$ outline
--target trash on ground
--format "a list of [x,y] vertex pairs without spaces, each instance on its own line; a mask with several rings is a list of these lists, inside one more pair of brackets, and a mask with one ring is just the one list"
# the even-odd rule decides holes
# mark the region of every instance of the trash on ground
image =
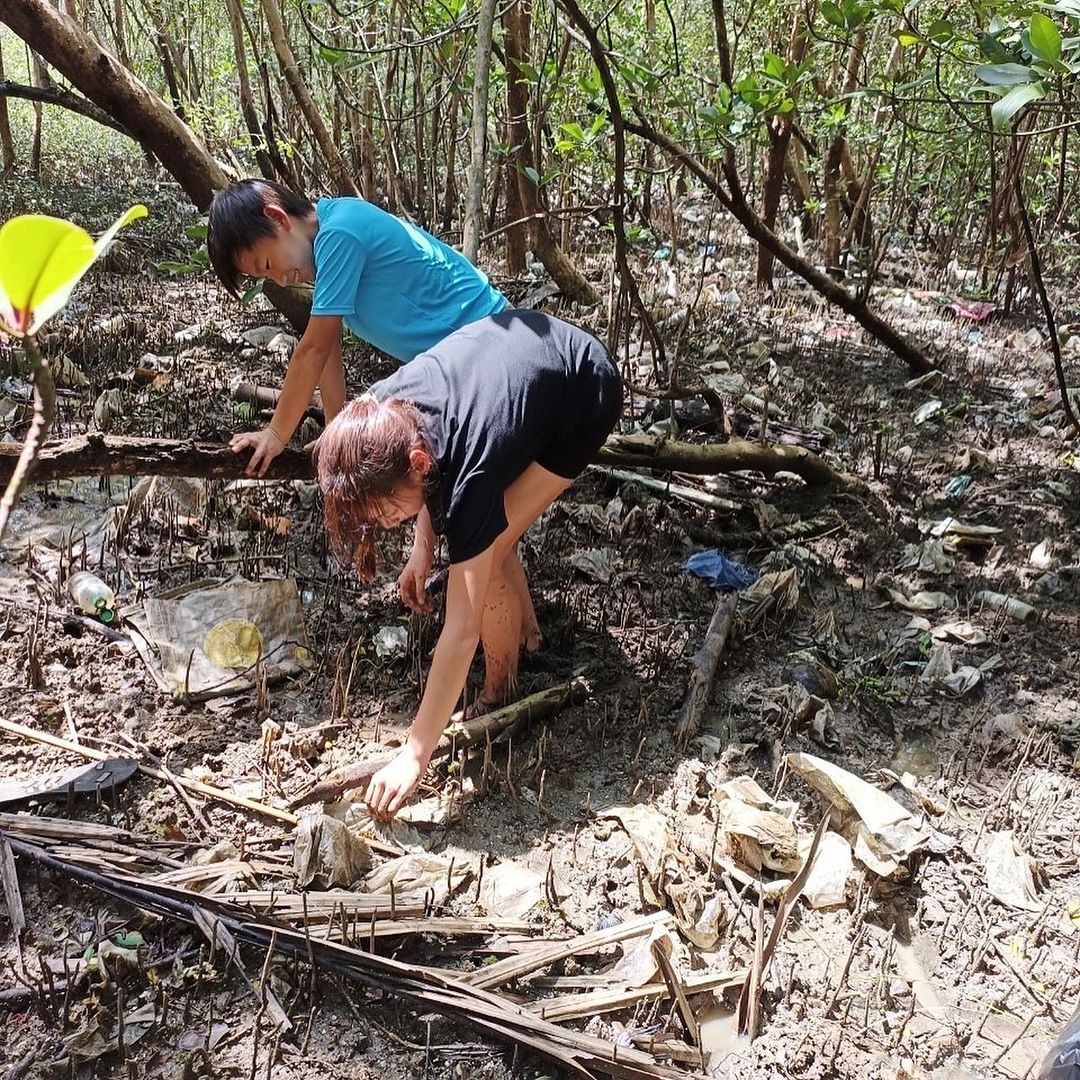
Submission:
[[[802,895],[813,908],[825,908],[840,905],[846,902],[847,883],[853,871],[852,849],[847,839],[835,832],[829,831],[824,834],[815,857],[809,876],[802,890]],[[813,839],[809,836],[802,836],[800,840],[800,855],[805,858]]]
[[86,570],[73,573],[67,581],[67,591],[82,612],[99,619],[106,624],[110,624],[116,620],[116,604],[115,595],[111,587],[94,574]]
[[937,399],[933,399],[924,403],[916,409],[913,415],[913,420],[916,425],[920,425],[928,421],[939,414],[943,408],[943,402]]
[[890,878],[901,869],[910,855],[926,847],[930,830],[891,796],[859,777],[823,759],[804,753],[791,753],[786,756],[787,763],[839,813],[839,832],[852,843],[855,857],[875,873]]
[[898,569],[914,570],[920,573],[937,576],[949,575],[955,568],[955,557],[945,549],[943,542],[939,540],[932,540],[917,544],[908,544],[904,549]]
[[951,478],[945,486],[943,493],[946,499],[953,500],[960,500],[966,493],[973,483],[973,477],[969,474],[960,474]]
[[945,593],[934,591],[920,591],[909,597],[899,590],[885,586],[883,590],[892,604],[906,611],[918,613],[925,613],[938,611],[944,608],[954,608],[956,604],[952,597]]
[[946,309],[950,313],[960,318],[977,323],[982,323],[988,320],[997,309],[997,304],[992,301],[985,301],[965,299],[959,299],[949,304]]
[[1076,1080],[1080,1066],[1080,1008],[1078,1008],[1062,1032],[1054,1046],[1043,1061],[1037,1080]]
[[1039,615],[1038,609],[1014,597],[991,590],[981,590],[974,595],[975,602],[1004,613],[1015,620],[1023,622],[1031,622],[1037,620]]
[[988,891],[1002,904],[1020,910],[1041,911],[1043,906],[1036,896],[1036,876],[1038,869],[1035,861],[1020,848],[1016,841],[1012,830],[1003,830],[990,834],[983,856]]
[[796,873],[803,863],[798,848],[798,834],[791,820],[775,810],[764,808],[772,805],[772,800],[751,778],[745,778],[720,785],[715,794],[717,817],[728,845],[729,853],[739,862],[756,872],[766,868],[783,873]]
[[753,585],[758,579],[758,573],[725,555],[715,548],[697,552],[688,557],[682,565],[682,570],[710,582],[713,586],[719,589],[741,590]]
[[425,852],[416,852],[388,861],[368,875],[363,881],[362,888],[364,892],[406,894],[421,897],[427,897],[432,905],[440,905],[474,873],[473,861],[465,856],[451,859]]
[[132,635],[142,659],[162,689],[174,695],[197,699],[226,695],[253,687],[260,671],[269,682],[303,671],[308,661],[307,638],[295,581],[283,579],[257,582],[198,582],[147,601],[126,619],[139,632]]
[[361,838],[352,832],[344,822],[323,813],[303,815],[296,827],[293,857],[293,867],[299,888],[306,888],[313,883],[324,889],[351,886],[371,864],[371,850]]
[[508,860],[484,869],[479,892],[479,904],[488,915],[515,918],[524,915],[545,899],[545,879],[543,875],[520,862],[513,860]]
[[373,638],[376,655],[383,659],[394,659],[407,656],[408,648],[408,629],[403,625],[387,625],[379,628]]
[[615,553],[613,549],[605,547],[600,549],[592,549],[576,553],[570,560],[572,566],[591,580],[604,584],[610,583],[615,572]]
[[34,776],[22,780],[0,781],[0,806],[34,799],[38,803],[65,799],[71,796],[100,796],[106,794],[130,779],[138,769],[138,761],[118,758],[86,764]]

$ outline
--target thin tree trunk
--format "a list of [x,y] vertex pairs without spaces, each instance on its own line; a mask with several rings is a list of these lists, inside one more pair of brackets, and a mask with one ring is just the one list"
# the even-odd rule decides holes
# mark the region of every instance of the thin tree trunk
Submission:
[[[794,109],[786,113],[773,117],[767,128],[769,147],[766,159],[763,182],[762,219],[767,228],[774,231],[782,194],[789,147],[796,113]],[[808,39],[802,15],[796,14],[788,51],[788,63],[800,64],[806,56]],[[756,281],[759,286],[771,288],[774,260],[772,252],[765,246],[759,244]]]
[[261,0],[261,6],[266,19],[272,43],[286,81],[325,161],[334,187],[339,194],[359,196],[359,191],[352,179],[345,161],[335,144],[312,99],[288,40],[280,6],[276,0]]
[[[44,111],[40,100],[34,100],[32,104],[34,120],[30,160],[30,170],[34,177],[40,177],[43,133],[43,121]],[[44,91],[48,86],[50,81],[45,66],[37,52],[33,51],[31,55],[31,83],[34,88]]]
[[225,0],[227,13],[233,42],[239,91],[239,101],[242,114],[253,150],[262,175],[270,180],[278,175],[266,148],[254,104],[249,75],[242,15],[239,5],[239,0]]
[[524,73],[530,54],[531,0],[519,0],[504,14],[504,41],[508,87],[509,121],[512,147],[511,166],[515,170],[523,217],[528,217],[528,231],[530,246],[565,295],[574,301],[587,305],[598,303],[600,297],[554,239],[540,200],[537,172],[528,115],[528,85]]
[[487,151],[488,101],[495,0],[483,0],[478,18],[473,90],[473,108],[470,144],[470,158],[467,174],[467,201],[464,226],[463,252],[470,261],[477,262],[483,219],[483,198],[485,187]]
[[[457,131],[460,102],[460,96],[456,89],[451,94],[450,114],[448,124],[448,140],[447,163],[445,176],[441,226],[444,233],[449,232],[453,226],[455,214],[459,199],[456,177]],[[479,221],[482,225],[482,207]]]
[[153,153],[179,182],[199,209],[208,208],[214,191],[229,183],[225,173],[191,131],[162,100],[104,50],[71,19],[61,15],[45,0],[9,0],[0,6],[0,19],[85,95],[125,127],[147,152]]
[[[10,126],[9,113],[6,96],[0,93],[0,166],[5,174],[16,166],[17,160]],[[0,83],[6,82],[3,60],[2,49],[0,49]]]

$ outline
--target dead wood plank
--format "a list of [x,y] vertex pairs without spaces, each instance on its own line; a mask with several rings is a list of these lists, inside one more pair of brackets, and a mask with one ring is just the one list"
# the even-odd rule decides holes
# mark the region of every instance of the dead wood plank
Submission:
[[[530,925],[516,919],[492,917],[421,917],[377,919],[373,922],[358,922],[355,927],[356,936],[361,940],[368,937],[380,938],[416,934],[450,937],[484,936],[493,933],[511,931],[522,932]],[[335,922],[332,911],[327,920],[327,929],[334,931],[329,936],[337,941],[352,937],[354,929],[351,924],[345,934],[339,920]],[[312,916],[311,922],[319,921],[316,916]]]
[[687,691],[676,726],[676,735],[679,742],[684,743],[696,733],[711,692],[718,664],[730,636],[738,604],[738,595],[734,593],[722,597],[717,604],[708,627],[703,644],[691,661],[691,675]]
[[[583,702],[590,692],[587,680],[580,675],[568,682],[536,692],[506,706],[470,720],[464,720],[461,713],[456,713],[432,754],[432,762],[485,746],[488,740],[496,742],[505,734],[554,715],[572,703]],[[290,804],[290,809],[295,810],[314,803],[337,800],[347,792],[365,785],[376,772],[392,758],[357,763],[342,768],[314,786]]]
[[20,938],[26,927],[25,916],[17,873],[11,848],[6,839],[0,836],[0,876],[6,906],[13,933],[16,939]]
[[672,945],[670,937],[655,939],[651,946],[653,954],[670,995],[675,1001],[679,1015],[691,1045],[700,1045],[700,1029],[687,996],[687,992],[671,960],[669,951]]
[[657,925],[670,925],[674,920],[670,913],[663,911],[653,913],[601,930],[588,933],[516,956],[512,956],[464,976],[464,981],[478,988],[490,989],[521,978],[559,961],[581,953],[588,952],[650,932]]
[[[243,477],[249,454],[236,455],[227,445],[186,440],[151,439],[90,433],[61,441],[48,441],[42,446],[32,479],[36,483],[79,476],[128,475],[161,475],[235,479]],[[707,475],[736,471],[756,471],[771,477],[782,471],[799,475],[808,485],[849,487],[854,479],[833,469],[824,459],[802,447],[763,444],[736,438],[720,444],[694,444],[641,435],[612,435],[596,455],[595,464]],[[288,447],[271,462],[265,478],[280,480],[313,478],[312,457],[305,451]],[[21,449],[18,443],[0,445],[0,484],[5,484],[12,474]]]
[[[575,994],[567,994],[530,1003],[529,1009],[545,1019],[554,1022],[583,1019],[599,1014],[631,1008],[641,1002],[664,999],[671,995],[667,982],[653,982],[639,987],[597,989]],[[682,982],[687,995],[741,987],[747,975],[746,968],[729,971],[689,977]]]

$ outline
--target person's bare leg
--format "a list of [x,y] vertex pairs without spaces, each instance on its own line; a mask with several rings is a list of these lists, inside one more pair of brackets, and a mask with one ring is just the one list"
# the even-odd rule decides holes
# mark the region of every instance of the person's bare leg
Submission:
[[521,612],[521,644],[528,653],[534,653],[539,650],[542,640],[541,633],[524,569],[516,549],[512,549],[505,563],[508,576],[518,595]]
[[467,716],[476,716],[492,708],[497,708],[511,700],[516,691],[517,673],[521,644],[521,608],[519,594],[508,565],[510,560],[506,557],[493,573],[486,600],[481,630],[481,640],[485,664],[485,680],[479,698],[467,711]]

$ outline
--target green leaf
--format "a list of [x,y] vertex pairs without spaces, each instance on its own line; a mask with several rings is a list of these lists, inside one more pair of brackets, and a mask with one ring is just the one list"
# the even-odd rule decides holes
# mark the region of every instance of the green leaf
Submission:
[[525,166],[522,170],[534,185],[538,187],[540,186],[540,176],[536,169],[530,166]]
[[897,34],[897,39],[902,47],[908,47],[920,43],[923,39],[918,35],[905,32],[901,32]]
[[264,279],[258,279],[245,291],[241,299],[242,305],[247,305],[252,302],[255,298],[263,292],[264,283]]
[[1032,15],[1029,30],[1029,36],[1032,49],[1039,58],[1049,63],[1055,63],[1060,59],[1062,50],[1062,37],[1055,23],[1047,16],[1038,12]]
[[145,941],[142,934],[137,931],[131,931],[122,935],[118,935],[115,939],[116,945],[122,948],[135,949],[145,944]]
[[1014,87],[991,107],[991,116],[994,127],[1001,131],[1007,128],[1010,122],[1019,110],[1032,101],[1044,98],[1046,90],[1043,84],[1039,82]]
[[5,324],[15,335],[34,334],[42,323],[63,307],[75,286],[96,259],[106,251],[120,228],[147,213],[145,206],[137,205],[128,210],[96,242],[85,230],[65,220],[43,215],[25,215],[11,219],[0,230],[0,324]]
[[206,239],[208,234],[208,227],[207,223],[203,222],[196,225],[185,227],[184,232],[188,238],[197,241],[201,241]]
[[838,5],[831,0],[824,0],[820,9],[823,18],[832,25],[842,29],[846,29],[847,23],[844,14]]
[[952,40],[956,35],[955,29],[950,21],[945,19],[938,19],[930,25],[926,32],[926,36],[935,42],[942,43]]
[[1013,63],[1000,63],[979,65],[975,66],[975,74],[984,83],[995,86],[1015,86],[1033,81],[1036,77],[1034,72],[1025,65]]

